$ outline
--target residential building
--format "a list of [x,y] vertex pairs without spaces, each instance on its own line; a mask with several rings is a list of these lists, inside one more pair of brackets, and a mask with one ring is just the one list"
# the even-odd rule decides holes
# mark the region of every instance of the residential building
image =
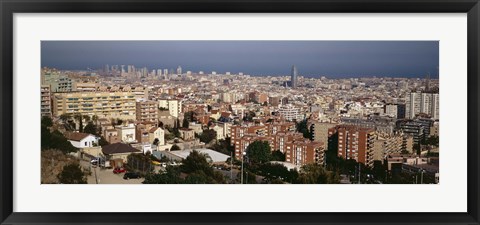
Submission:
[[184,112],[182,110],[182,101],[177,99],[162,99],[158,100],[159,109],[168,109],[168,110],[170,113],[170,115],[176,118],[178,118],[180,114],[180,113]]
[[51,95],[50,87],[49,85],[41,85],[41,117],[48,116],[46,117],[51,117],[52,115]]
[[78,148],[83,148],[94,147],[98,145],[98,142],[99,138],[94,135],[87,133],[71,132],[68,132],[64,133],[65,138],[75,147]]
[[143,121],[141,122],[148,121],[157,123],[159,115],[158,111],[159,111],[158,107],[158,103],[157,101],[145,100],[137,100],[136,105],[136,117],[137,121]]
[[88,115],[92,116],[95,115],[101,118],[131,120],[135,119],[135,100],[134,95],[130,92],[71,92],[69,93],[55,93],[53,97],[53,115],[57,117],[65,113]]
[[373,152],[374,142],[377,137],[374,129],[370,128],[366,128],[353,125],[339,125],[329,129],[329,137],[333,137],[336,136],[336,143],[334,143],[338,150],[338,156],[347,159],[353,159],[358,162],[365,164],[367,166],[373,166]]

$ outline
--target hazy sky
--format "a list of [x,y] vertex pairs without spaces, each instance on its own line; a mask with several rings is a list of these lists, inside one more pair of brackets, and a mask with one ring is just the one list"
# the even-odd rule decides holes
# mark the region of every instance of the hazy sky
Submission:
[[184,71],[190,70],[194,72],[203,71],[231,72],[233,73],[242,72],[253,75],[288,75],[293,64],[297,66],[300,75],[312,77],[322,75],[333,78],[340,77],[377,76],[402,77],[424,77],[429,72],[432,78],[438,77],[439,55],[439,43],[435,41],[41,41],[41,61],[42,66],[73,70],[95,69],[102,68],[105,64],[114,65],[134,65],[138,67],[147,67],[151,69],[174,69],[178,66],[182,67]]

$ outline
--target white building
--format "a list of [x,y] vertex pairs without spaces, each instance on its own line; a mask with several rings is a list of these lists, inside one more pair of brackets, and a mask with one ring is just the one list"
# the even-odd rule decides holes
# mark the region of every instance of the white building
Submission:
[[128,125],[123,125],[115,126],[115,128],[118,132],[118,136],[120,137],[121,141],[125,143],[129,143],[136,142],[135,125],[133,124],[126,124]]
[[287,120],[290,121],[297,120],[301,120],[303,119],[303,115],[300,114],[300,109],[293,106],[289,104],[285,105],[279,106],[278,113]]
[[67,139],[74,147],[79,148],[88,148],[96,146],[98,146],[98,142],[99,138],[91,134],[86,133],[70,132],[69,133],[65,133],[65,136]]
[[439,93],[430,93],[412,92],[406,95],[406,109],[405,113],[407,118],[411,119],[420,113],[424,113],[430,116],[434,119],[439,120]]
[[170,114],[171,115],[177,118],[179,117],[179,115],[182,111],[182,104],[181,100],[173,99],[161,99],[157,102],[159,102],[159,107],[162,108],[168,109]]

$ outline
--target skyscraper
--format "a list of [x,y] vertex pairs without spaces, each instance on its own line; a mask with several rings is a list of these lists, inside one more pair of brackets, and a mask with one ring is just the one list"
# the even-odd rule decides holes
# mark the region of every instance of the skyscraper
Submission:
[[297,88],[297,79],[298,73],[297,69],[295,65],[292,66],[291,77],[291,87],[293,88]]
[[183,67],[179,66],[177,68],[177,75],[182,75],[182,68]]

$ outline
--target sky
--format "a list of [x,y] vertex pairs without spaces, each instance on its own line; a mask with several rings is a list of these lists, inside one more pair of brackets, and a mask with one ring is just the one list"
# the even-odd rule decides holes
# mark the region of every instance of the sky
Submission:
[[310,77],[326,76],[330,78],[359,77],[396,77],[423,78],[428,74],[433,78],[438,78],[439,58],[439,41],[433,41],[41,41],[41,66],[67,70],[84,70],[88,68],[97,69],[103,68],[105,64],[114,65],[134,65],[138,68],[145,66],[150,69],[175,69],[180,65],[184,71],[200,72],[216,71],[220,73],[227,72],[236,73],[241,72],[252,75],[289,75],[293,64],[298,68],[299,75]]

